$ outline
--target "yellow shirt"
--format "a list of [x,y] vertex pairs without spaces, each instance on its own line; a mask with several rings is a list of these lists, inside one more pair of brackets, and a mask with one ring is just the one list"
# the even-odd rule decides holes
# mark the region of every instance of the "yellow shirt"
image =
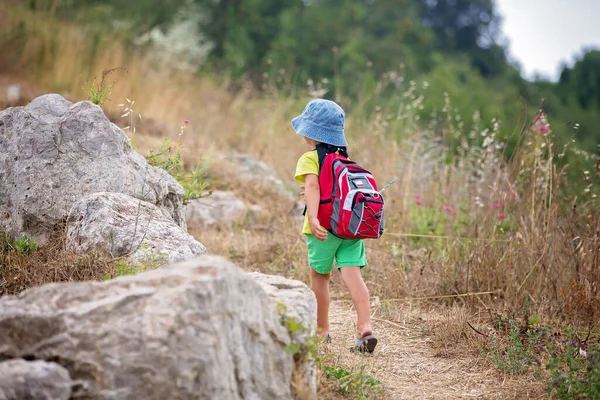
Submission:
[[[317,150],[313,150],[303,154],[298,161],[296,168],[295,176],[295,180],[301,184],[305,184],[305,175],[310,174],[319,175],[319,164]],[[304,223],[302,233],[307,234],[312,234],[308,220],[308,213],[304,219]]]

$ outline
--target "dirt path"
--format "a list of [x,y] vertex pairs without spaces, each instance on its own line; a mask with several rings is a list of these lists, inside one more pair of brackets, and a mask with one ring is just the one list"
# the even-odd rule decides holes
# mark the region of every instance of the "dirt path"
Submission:
[[379,339],[379,344],[373,356],[364,356],[351,353],[349,349],[353,341],[355,314],[350,302],[338,300],[332,302],[330,314],[333,343],[325,345],[322,351],[332,357],[335,364],[351,371],[360,371],[365,374],[369,374],[380,380],[385,392],[383,399],[460,399],[469,398],[492,399],[545,399],[542,385],[529,379],[503,375],[483,363],[474,356],[466,356],[462,358],[448,357],[436,357],[431,346],[431,341],[424,330],[431,315],[413,310],[404,313],[402,321],[394,322],[374,316],[374,329]]

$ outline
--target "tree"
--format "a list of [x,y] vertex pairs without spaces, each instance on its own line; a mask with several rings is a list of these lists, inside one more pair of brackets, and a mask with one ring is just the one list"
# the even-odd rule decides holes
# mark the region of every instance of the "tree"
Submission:
[[493,0],[420,0],[420,11],[422,19],[424,25],[431,28],[435,34],[437,47],[444,52],[468,53],[472,60],[472,65],[476,67],[484,77],[498,76],[505,71],[506,61],[505,47],[498,43],[500,17],[495,13]]
[[561,98],[564,100],[573,95],[578,104],[584,109],[600,108],[600,50],[591,50],[584,54],[582,58],[576,61],[572,69],[564,66],[560,76],[558,91],[561,93]]
[[213,44],[213,49],[211,53],[214,67],[227,68],[237,77],[246,74],[255,75],[259,73],[265,57],[271,47],[272,41],[279,36],[281,14],[286,10],[297,7],[302,4],[302,0],[195,0],[204,15],[201,30]]
[[335,91],[355,98],[367,87],[376,85],[382,75],[391,71],[398,72],[402,65],[414,72],[420,70],[431,58],[431,37],[418,21],[418,9],[414,1],[404,0],[314,0],[286,10],[282,15],[280,35],[274,42],[268,57],[275,72],[279,69],[292,70],[296,82],[304,82],[309,79],[317,80],[323,78],[335,80]]
[[86,20],[102,23],[109,23],[116,20],[126,20],[133,23],[135,32],[148,31],[157,26],[163,26],[169,23],[178,10],[186,4],[186,0],[138,0],[134,1],[126,0],[29,0],[28,5],[30,9],[55,13],[59,16],[71,19],[82,14]]

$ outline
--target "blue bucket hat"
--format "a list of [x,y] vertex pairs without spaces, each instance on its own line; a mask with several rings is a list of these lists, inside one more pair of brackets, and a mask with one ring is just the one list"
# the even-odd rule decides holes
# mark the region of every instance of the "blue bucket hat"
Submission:
[[301,115],[293,119],[291,123],[296,133],[318,142],[346,148],[347,142],[344,134],[345,114],[343,110],[339,105],[332,101],[323,99],[316,99],[309,102]]

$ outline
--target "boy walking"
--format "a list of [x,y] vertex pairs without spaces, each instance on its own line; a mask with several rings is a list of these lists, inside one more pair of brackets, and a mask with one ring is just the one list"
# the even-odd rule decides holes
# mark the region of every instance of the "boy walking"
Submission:
[[319,158],[316,145],[325,144],[347,157],[347,144],[344,133],[345,117],[343,109],[333,101],[318,99],[309,102],[301,115],[292,120],[292,125],[297,134],[302,135],[306,143],[315,149],[303,154],[298,161],[295,174],[295,180],[304,186],[306,206],[307,207],[302,232],[306,235],[312,288],[317,300],[317,322],[318,334],[329,341],[331,337],[329,333],[329,279],[335,262],[340,273],[344,284],[349,291],[357,313],[356,351],[373,353],[378,340],[373,334],[370,318],[369,292],[361,276],[361,269],[367,266],[364,242],[360,239],[342,239],[325,230],[321,225],[317,216],[319,211],[320,197],[319,175],[320,171]]

